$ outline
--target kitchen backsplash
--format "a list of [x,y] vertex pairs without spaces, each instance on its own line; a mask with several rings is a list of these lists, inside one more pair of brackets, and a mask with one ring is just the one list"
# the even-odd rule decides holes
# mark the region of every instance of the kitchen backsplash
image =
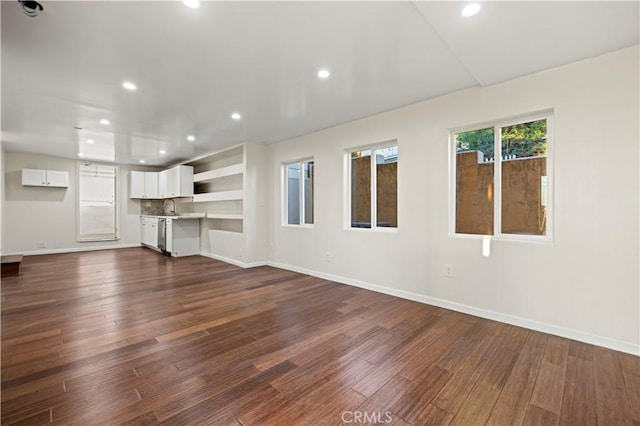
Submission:
[[164,215],[164,200],[141,200],[141,215]]

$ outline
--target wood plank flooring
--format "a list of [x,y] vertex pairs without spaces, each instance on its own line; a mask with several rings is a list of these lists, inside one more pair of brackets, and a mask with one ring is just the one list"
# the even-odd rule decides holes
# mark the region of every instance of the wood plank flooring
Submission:
[[64,424],[275,425],[406,424],[497,425],[640,425],[640,358],[626,354],[274,268],[244,269],[203,257],[169,258],[143,248],[25,257],[21,276],[2,278],[2,424]]

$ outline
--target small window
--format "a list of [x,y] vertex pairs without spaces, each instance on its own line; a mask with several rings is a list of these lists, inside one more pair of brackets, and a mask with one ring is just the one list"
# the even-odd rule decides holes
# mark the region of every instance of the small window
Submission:
[[501,124],[474,130],[454,133],[454,167],[455,233],[485,235],[550,237],[549,190],[550,180],[548,158],[550,140],[549,133],[550,115],[511,123]]
[[355,228],[397,228],[397,176],[398,148],[396,144],[377,148],[372,147],[349,152],[350,174],[349,188],[350,192],[350,227]]
[[84,162],[78,162],[78,212],[77,237],[78,241],[93,241],[118,240],[117,178],[118,172],[118,166],[97,164]]
[[285,190],[286,208],[285,206],[286,217],[284,223],[291,225],[309,225],[314,223],[314,160],[285,164]]

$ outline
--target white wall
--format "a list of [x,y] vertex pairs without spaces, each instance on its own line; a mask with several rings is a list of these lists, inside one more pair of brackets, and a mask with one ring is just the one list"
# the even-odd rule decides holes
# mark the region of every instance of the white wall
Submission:
[[[272,264],[287,267],[448,307],[635,353],[640,353],[639,260],[639,57],[638,46],[489,87],[470,89],[271,145],[269,151],[272,203],[270,224]],[[491,257],[483,259],[479,240],[449,237],[449,178],[448,145],[449,129],[549,109],[555,109],[555,232],[553,244],[493,241]],[[344,148],[397,139],[399,147],[398,185],[399,227],[396,233],[344,229]],[[316,208],[314,229],[281,227],[280,170],[282,162],[310,157],[315,159]],[[444,278],[444,264],[453,264],[455,278]],[[327,252],[333,260],[326,261]]]
[[4,249],[3,240],[3,235],[5,215],[4,216],[5,196],[5,181],[4,177],[5,173],[5,156],[4,147],[0,141],[0,253],[5,253]]
[[[118,247],[136,245],[140,244],[140,201],[129,199],[129,166],[119,166],[119,181],[120,239],[116,241],[84,242],[76,242],[77,188],[76,160],[14,152],[5,152],[3,176],[5,182],[3,200],[4,225],[2,235],[3,253],[15,253],[30,254],[45,253],[102,247]],[[24,187],[21,183],[21,172],[22,168],[69,171],[69,188]],[[37,249],[37,241],[44,241],[48,246],[44,249]]]

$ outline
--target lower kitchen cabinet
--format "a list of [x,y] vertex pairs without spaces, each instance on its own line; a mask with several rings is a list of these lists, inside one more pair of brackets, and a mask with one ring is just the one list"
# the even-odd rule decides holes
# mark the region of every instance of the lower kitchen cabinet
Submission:
[[148,217],[141,217],[141,243],[146,246],[156,249],[158,249],[158,218]]
[[175,257],[193,255],[199,254],[200,250],[200,221],[193,219],[176,219],[166,218],[166,234],[165,251]]

